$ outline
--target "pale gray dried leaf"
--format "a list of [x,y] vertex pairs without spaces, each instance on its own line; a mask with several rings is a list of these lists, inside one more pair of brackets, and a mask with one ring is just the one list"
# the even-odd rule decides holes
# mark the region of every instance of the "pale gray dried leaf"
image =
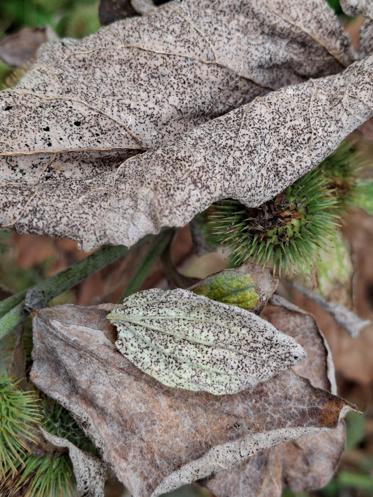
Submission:
[[71,460],[77,485],[78,495],[83,497],[104,497],[105,493],[104,492],[105,483],[108,477],[108,472],[106,464],[99,460],[98,458],[86,453],[78,448],[68,440],[49,433],[41,428],[41,431],[45,439],[54,446],[58,448],[63,448],[67,449]]
[[134,294],[126,299],[110,313],[108,317],[118,330],[117,348],[124,356],[140,369],[165,385],[193,391],[206,391],[216,395],[233,394],[250,387],[254,387],[297,363],[304,358],[303,349],[294,341],[278,331],[266,321],[253,313],[235,306],[224,304],[186,290],[179,289],[171,290],[152,289]]
[[12,106],[2,117],[0,151],[4,155],[35,153],[53,154],[63,151],[82,150],[103,151],[115,148],[144,149],[158,145],[196,125],[230,110],[269,90],[300,82],[307,78],[336,73],[353,60],[348,54],[348,42],[337,19],[323,0],[316,0],[300,6],[288,0],[286,15],[283,1],[234,0],[230,2],[222,0],[187,0],[181,4],[175,3],[168,4],[143,17],[127,19],[102,29],[96,34],[80,40],[67,39],[46,45],[30,71],[15,89],[1,95],[0,108]]
[[337,324],[343,328],[350,336],[354,337],[358,336],[363,329],[372,324],[371,320],[362,319],[353,311],[344,305],[340,303],[327,300],[321,295],[318,293],[302,286],[294,282],[294,288],[308,298],[312,300],[324,309],[333,317]]
[[20,66],[27,63],[27,62],[34,57],[38,48],[49,39],[53,38],[52,33],[46,28],[32,28],[26,27],[17,32],[4,37],[0,41],[0,58],[6,63],[12,66]]
[[[256,99],[252,102],[208,123],[195,128],[173,143],[128,159],[120,166],[85,177],[84,169],[78,172],[78,179],[64,174],[63,168],[57,173],[51,163],[43,171],[37,167],[31,177],[35,184],[30,184],[28,171],[17,168],[12,156],[9,166],[4,156],[2,174],[7,180],[0,185],[1,225],[14,227],[19,230],[68,237],[79,240],[86,249],[105,243],[131,245],[146,234],[158,232],[163,226],[181,226],[189,222],[196,214],[222,198],[233,197],[248,206],[256,206],[271,198],[318,164],[338,146],[342,139],[372,115],[373,87],[373,57],[356,63],[340,74],[285,88]],[[12,113],[22,108],[22,101],[14,103],[11,94],[5,94],[2,115],[9,114],[5,121],[13,129]],[[100,139],[113,138],[124,141],[108,122]],[[70,126],[76,118],[73,113],[68,121],[60,116],[62,126]],[[88,119],[90,137],[94,138],[94,124]],[[23,170],[24,179],[12,181],[12,175],[21,175]],[[78,142],[82,135],[74,132],[71,139]],[[44,123],[31,125],[38,130]],[[23,131],[18,130],[15,136],[20,137]],[[0,134],[0,140],[7,138]],[[31,132],[29,128],[24,137]]]
[[153,8],[154,10],[155,6],[152,0],[131,0],[131,3],[136,12],[143,15],[149,13]]
[[[230,471],[219,472],[205,483],[216,497],[281,497],[284,485],[297,492],[320,488],[326,484],[334,474],[344,447],[345,435],[344,423],[340,422],[336,428],[303,436],[294,441],[259,453],[240,466]],[[315,386],[327,390],[334,390],[335,386],[334,371],[328,347],[313,318],[308,314],[280,297],[276,296],[271,300],[272,304],[266,307],[262,315],[285,333],[296,339],[306,350],[307,358],[296,367],[297,374],[306,378]]]
[[233,467],[261,450],[311,433],[315,434],[337,425],[346,408],[344,401],[322,390],[316,388],[290,370],[279,374],[266,382],[238,394],[218,397],[211,394],[168,388],[140,371],[115,349],[113,331],[105,317],[107,313],[103,309],[71,306],[62,306],[42,310],[35,316],[33,336],[34,341],[32,379],[40,389],[70,410],[101,450],[103,459],[109,463],[119,479],[129,490],[134,497],[156,496],[226,468]]

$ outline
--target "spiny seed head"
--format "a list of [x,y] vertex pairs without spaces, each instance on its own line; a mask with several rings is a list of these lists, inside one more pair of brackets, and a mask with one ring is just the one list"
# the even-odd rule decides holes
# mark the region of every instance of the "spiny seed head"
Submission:
[[5,477],[5,475],[16,473],[25,456],[30,450],[30,445],[36,441],[36,431],[38,424],[41,420],[41,413],[40,406],[37,394],[31,391],[22,391],[17,388],[17,383],[8,377],[5,376],[0,378],[0,479]]
[[206,213],[206,225],[204,231],[209,243],[226,245],[230,250],[231,265],[238,266],[250,260],[260,264],[272,266],[277,274],[309,271],[320,248],[330,244],[337,228],[340,217],[353,202],[357,186],[357,173],[363,161],[351,143],[345,142],[316,169],[308,173],[271,200],[256,208],[247,208],[235,200],[224,200],[213,205]]

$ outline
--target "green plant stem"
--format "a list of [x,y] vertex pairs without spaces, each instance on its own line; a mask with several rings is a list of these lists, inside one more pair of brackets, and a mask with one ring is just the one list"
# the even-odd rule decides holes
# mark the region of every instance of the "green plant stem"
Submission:
[[28,290],[25,300],[26,309],[30,311],[35,309],[39,309],[45,306],[51,300],[60,294],[76,285],[92,274],[111,264],[127,253],[128,249],[123,246],[106,246],[90,255],[81,262],[77,263],[58,274],[44,281],[32,288]]
[[[49,301],[65,291],[73,287],[92,274],[111,264],[127,253],[128,249],[123,246],[108,246],[101,249],[92,254],[80,262],[75,264],[58,274],[44,281],[28,290],[24,299],[0,318],[0,340],[3,338],[18,326],[32,310],[41,308],[47,305]],[[20,296],[16,293],[14,300],[15,303]],[[3,307],[6,308],[8,304]]]
[[18,326],[23,320],[27,316],[27,312],[25,311],[24,300],[23,300],[3,316],[0,320],[0,340],[6,336]]
[[0,318],[2,317],[12,309],[24,300],[25,296],[26,296],[27,290],[23,290],[0,301]]
[[139,290],[146,279],[151,269],[157,260],[159,258],[171,241],[174,234],[174,230],[167,230],[156,237],[151,243],[149,249],[134,275],[129,282],[127,287],[122,296],[121,301],[125,298]]

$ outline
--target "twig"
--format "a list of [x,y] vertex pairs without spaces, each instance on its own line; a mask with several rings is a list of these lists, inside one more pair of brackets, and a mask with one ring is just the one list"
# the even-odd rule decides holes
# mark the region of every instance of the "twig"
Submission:
[[[108,246],[101,249],[92,254],[80,262],[75,264],[58,274],[44,281],[28,290],[25,297],[18,304],[3,315],[0,319],[0,340],[3,338],[18,326],[32,310],[41,308],[47,305],[50,300],[76,285],[92,274],[111,264],[127,253],[128,249],[123,246]],[[20,298],[20,294],[16,294],[2,303],[4,309],[8,308],[12,298],[12,302],[16,303]]]

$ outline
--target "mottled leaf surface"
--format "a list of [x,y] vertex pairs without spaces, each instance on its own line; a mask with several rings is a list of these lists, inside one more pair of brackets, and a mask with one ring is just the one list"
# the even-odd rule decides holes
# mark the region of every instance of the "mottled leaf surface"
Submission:
[[108,318],[118,329],[117,349],[128,359],[140,369],[165,385],[193,391],[205,391],[217,395],[236,393],[249,387],[254,387],[295,364],[304,358],[303,349],[293,340],[278,331],[266,321],[253,313],[234,306],[215,301],[187,290],[178,289],[170,290],[152,289],[137,293],[127,298],[109,314]]
[[[300,437],[296,441],[284,444],[274,448],[257,453],[244,464],[230,471],[221,471],[211,478],[204,484],[218,497],[281,497],[284,485],[297,492],[319,488],[325,485],[331,478],[335,471],[344,447],[345,435],[344,423],[340,422],[337,427],[325,431]],[[311,382],[313,386],[329,391],[335,391],[334,372],[328,348],[313,318],[293,305],[276,296],[262,313],[272,324],[298,341],[306,351],[307,355],[306,359],[294,368],[297,373]]]
[[[302,7],[288,0],[285,7],[282,1],[235,0],[231,2],[205,0],[201,2],[188,0],[182,3],[171,3],[153,11],[147,16],[120,21],[82,40],[67,39],[46,45],[31,70],[15,89],[2,93],[1,106],[14,104],[13,112],[2,114],[1,152],[5,154],[44,153],[77,150],[102,150],[116,148],[144,149],[158,144],[197,124],[249,101],[258,94],[289,84],[302,82],[305,78],[321,76],[338,72],[352,61],[348,54],[348,42],[336,17],[322,0],[315,0]],[[14,129],[18,131],[17,138],[11,134]],[[23,125],[20,130],[16,116]]]
[[[74,167],[69,161],[67,171],[64,166],[55,175],[53,165],[46,161],[41,171],[37,165],[31,174],[24,170],[25,179],[14,181],[14,173],[20,175],[20,169],[13,163],[14,157],[3,158],[7,164],[2,170],[4,181],[0,187],[1,224],[25,231],[70,237],[79,241],[87,248],[106,243],[131,245],[146,234],[158,232],[163,226],[182,226],[215,201],[229,197],[234,198],[248,206],[256,206],[271,198],[318,164],[336,148],[343,138],[372,115],[373,87],[373,57],[356,63],[340,74],[311,81],[272,92],[188,132],[172,143],[128,159],[119,166],[110,166],[102,172],[95,174],[91,165],[86,172],[83,168],[72,175]],[[4,103],[3,111],[9,126],[14,126],[11,116],[14,102]],[[108,123],[107,134],[110,138],[119,136]],[[70,136],[79,141],[79,132]],[[68,121],[60,116],[62,126]],[[89,133],[95,133],[91,122]],[[17,130],[16,136],[23,135]]]
[[[181,3],[173,2],[153,10],[147,15],[117,22],[82,40],[67,39],[48,44],[41,50],[33,67],[15,88],[0,94],[0,185],[1,224],[19,230],[74,238],[88,248],[107,243],[132,244],[135,239],[166,224],[175,225],[187,222],[213,200],[229,195],[242,198],[235,185],[227,184],[224,175],[237,177],[246,191],[263,200],[261,191],[243,176],[243,165],[249,178],[256,177],[259,183],[274,174],[272,163],[284,163],[288,155],[298,164],[281,164],[284,171],[289,167],[293,172],[290,179],[286,173],[279,180],[279,189],[308,169],[294,149],[285,147],[273,156],[276,147],[268,147],[260,134],[269,138],[281,128],[291,138],[286,144],[299,142],[292,129],[298,119],[305,127],[297,132],[310,142],[308,115],[312,115],[323,88],[316,88],[313,97],[305,86],[302,97],[303,107],[294,115],[298,98],[280,94],[251,108],[240,107],[258,96],[285,85],[301,83],[306,79],[338,73],[353,60],[349,44],[335,15],[323,0],[315,0],[301,5],[291,1],[221,0],[188,0]],[[118,166],[118,158],[180,139],[174,146]],[[357,110],[355,105],[335,109],[338,116],[348,113],[354,124],[346,123],[343,136],[363,120],[351,117]],[[323,158],[334,146],[325,135],[322,141],[329,143],[326,151],[315,142],[315,154]],[[204,128],[193,128],[238,107],[237,111],[209,124]],[[258,151],[254,167],[250,151]],[[177,211],[188,200],[183,216]],[[129,225],[133,208],[138,217]],[[284,119],[284,111],[289,111],[289,119]],[[336,88],[324,88],[334,94]],[[353,83],[358,86],[362,75]],[[169,209],[176,212],[169,218]],[[113,227],[120,220],[121,228]]]
[[306,434],[315,433],[337,426],[346,405],[341,399],[315,387],[291,370],[281,373],[263,384],[235,395],[217,396],[165,387],[138,369],[117,351],[114,344],[115,336],[103,309],[62,306],[39,311],[34,320],[34,342],[32,379],[39,388],[68,408],[81,423],[101,450],[103,456],[134,497],[156,496],[226,468],[233,467],[259,451]]

